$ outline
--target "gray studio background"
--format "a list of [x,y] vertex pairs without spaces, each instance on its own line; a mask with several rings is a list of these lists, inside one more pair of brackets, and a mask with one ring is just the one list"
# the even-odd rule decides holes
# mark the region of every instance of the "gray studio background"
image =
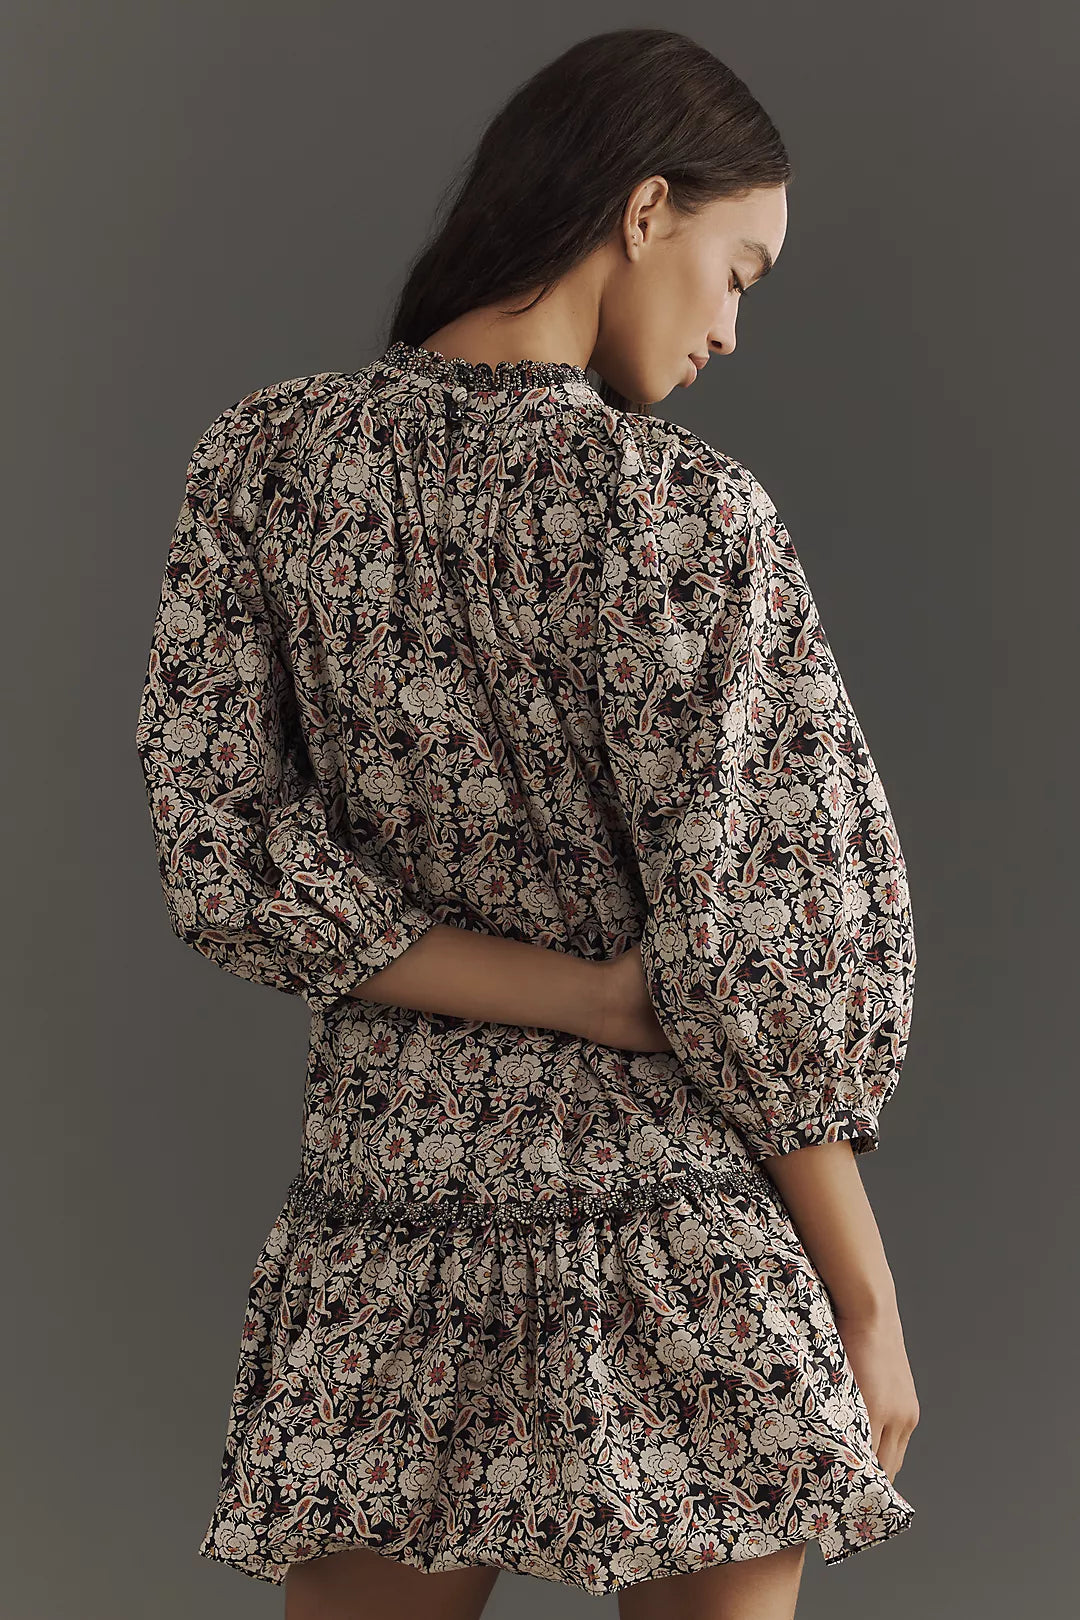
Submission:
[[[1021,1601],[1043,1620],[1071,1615],[1075,1595],[1077,1230],[1069,1186],[1076,1149],[1076,794],[1075,11],[1065,4],[830,3],[374,7],[236,0],[82,6],[41,0],[5,8],[5,414],[6,726],[4,912],[6,1227],[3,1511],[5,1620],[234,1620],[282,1613],[283,1591],[194,1555],[212,1509],[250,1269],[298,1162],[307,1025],[304,1003],[226,974],[173,939],[159,886],[133,730],[162,568],[193,442],[215,413],[258,384],[324,369],[355,369],[379,355],[393,300],[444,191],[493,111],[538,66],[587,33],[644,22],[686,30],[731,63],[773,116],[794,158],[789,231],[778,269],[742,310],[736,352],[660,406],[751,467],[789,524],[896,817],[911,876],[920,967],[905,1076],[883,1116],[881,1149],[860,1163],[893,1267],[922,1414],[897,1482],[918,1513],[906,1534],[828,1571],[809,1548],[799,1618],[1013,1620]],[[503,1573],[487,1616],[615,1616],[615,1600]]]

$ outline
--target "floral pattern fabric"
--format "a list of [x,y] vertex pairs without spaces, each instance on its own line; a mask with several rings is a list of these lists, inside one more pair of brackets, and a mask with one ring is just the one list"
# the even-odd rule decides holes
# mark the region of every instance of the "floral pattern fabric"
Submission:
[[[217,415],[197,441],[165,569],[136,729],[167,911],[176,935],[222,969],[306,1000],[311,1018],[301,1162],[251,1277],[216,1504],[198,1552],[273,1583],[294,1563],[360,1544],[427,1571],[485,1563],[607,1594],[636,1582],[816,1539],[829,1565],[905,1530],[914,1512],[873,1456],[870,1425],[825,1289],[762,1162],[812,1142],[848,1140],[859,1154],[877,1148],[879,1114],[897,1084],[910,1028],[915,952],[904,860],[883,789],[823,631],[791,538],[753,474],[679,424],[610,409],[577,366],[531,361],[473,365],[400,341],[358,373],[323,372],[260,387]],[[350,994],[439,921],[604,960],[638,941],[669,1053],[624,1052],[564,1034],[387,1008]]]

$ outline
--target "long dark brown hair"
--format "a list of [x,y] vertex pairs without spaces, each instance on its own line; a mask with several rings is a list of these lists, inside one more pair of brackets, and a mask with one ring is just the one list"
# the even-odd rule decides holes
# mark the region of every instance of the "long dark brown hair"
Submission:
[[[469,164],[444,197],[445,220],[411,266],[395,310],[387,340],[419,344],[447,323],[479,307],[512,304],[537,286],[541,289],[530,302],[505,314],[524,313],[619,227],[629,194],[642,179],[658,173],[668,181],[673,209],[688,216],[716,198],[739,196],[756,187],[790,183],[792,168],[777,129],[741,79],[710,51],[682,33],[641,26],[596,34],[574,45],[524,83],[489,123]],[[607,403],[622,411],[648,408],[627,399],[600,378],[595,385]]]

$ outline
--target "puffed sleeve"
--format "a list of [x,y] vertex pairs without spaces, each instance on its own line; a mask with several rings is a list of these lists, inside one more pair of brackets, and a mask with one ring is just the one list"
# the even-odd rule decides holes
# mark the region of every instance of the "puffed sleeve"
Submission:
[[301,726],[283,635],[266,598],[252,537],[269,523],[278,530],[273,542],[300,556],[317,504],[298,459],[300,439],[316,413],[319,379],[298,379],[258,390],[221,413],[200,436],[187,467],[186,490],[166,560],[136,730],[168,917],[176,936],[225,970],[304,998],[312,1010],[325,1015],[346,993],[408,949],[437,919],[413,900],[385,854],[361,849],[351,836],[339,801],[315,775]]
[[642,961],[655,1011],[681,1064],[760,1160],[813,1144],[849,1140],[856,1154],[878,1147],[880,1112],[897,1085],[910,1031],[916,955],[905,860],[884,790],[835,661],[792,539],[765,490],[747,469],[680,429],[674,452],[630,515],[633,533],[615,537],[609,572],[615,590],[601,671],[606,740],[641,866],[648,908],[641,939]]

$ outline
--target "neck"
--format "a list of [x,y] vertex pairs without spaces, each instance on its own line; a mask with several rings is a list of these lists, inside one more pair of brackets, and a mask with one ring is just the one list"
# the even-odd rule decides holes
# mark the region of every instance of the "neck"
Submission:
[[[524,360],[565,363],[587,369],[596,346],[599,326],[599,299],[589,277],[580,277],[571,271],[539,303],[519,315],[507,314],[501,304],[479,307],[442,326],[423,340],[422,346],[452,358],[491,365]],[[521,296],[519,306],[527,305],[540,289]]]

